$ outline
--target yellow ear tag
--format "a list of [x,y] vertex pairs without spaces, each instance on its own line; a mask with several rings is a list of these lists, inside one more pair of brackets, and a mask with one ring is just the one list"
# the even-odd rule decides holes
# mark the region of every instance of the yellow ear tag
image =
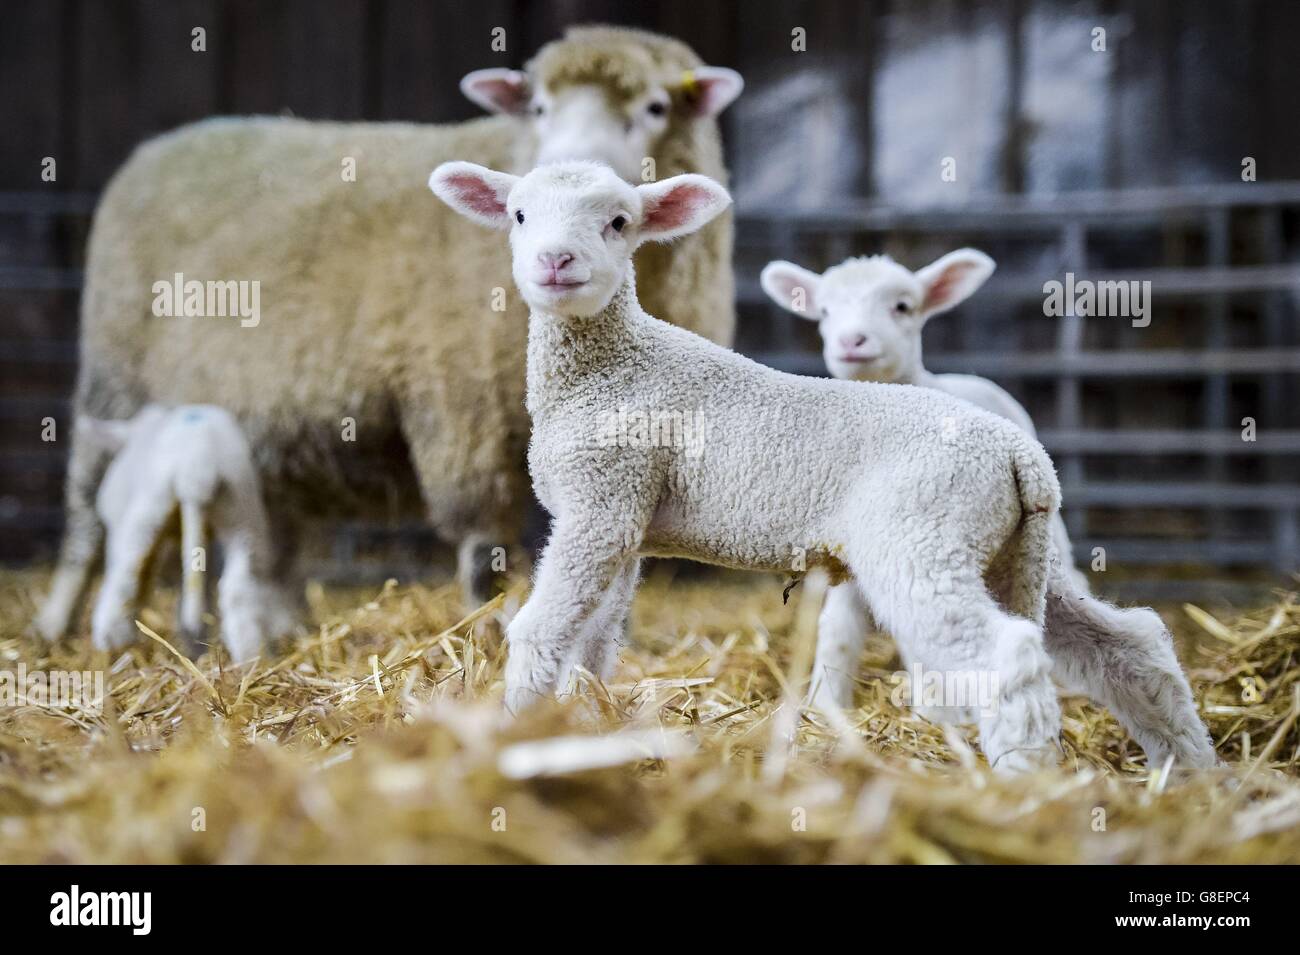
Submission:
[[684,70],[682,76],[682,88],[684,93],[689,97],[695,97],[697,90],[697,85],[693,70]]

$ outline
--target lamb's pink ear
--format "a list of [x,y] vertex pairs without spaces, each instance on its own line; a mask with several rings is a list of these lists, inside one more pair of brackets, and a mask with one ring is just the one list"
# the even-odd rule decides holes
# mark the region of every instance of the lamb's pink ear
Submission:
[[783,308],[801,317],[815,321],[820,319],[816,298],[821,277],[815,273],[787,261],[778,260],[769,263],[762,271],[760,278],[761,287],[771,299]]
[[952,308],[975,292],[994,272],[996,264],[989,256],[975,249],[963,248],[947,254],[915,274],[924,291],[924,298],[919,311],[925,317]]
[[520,71],[501,68],[489,68],[470,72],[460,80],[460,89],[465,96],[488,112],[521,115],[526,112],[531,95],[531,91],[527,75]]
[[725,188],[707,176],[695,174],[684,174],[655,183],[636,186],[642,201],[642,217],[638,233],[642,240],[666,241],[698,230],[727,208],[732,199]]
[[505,229],[509,227],[510,220],[507,214],[506,203],[509,193],[520,177],[498,172],[470,162],[446,162],[435,169],[429,179],[429,188],[453,209],[468,218],[492,228]]
[[713,117],[718,115],[738,97],[745,87],[743,77],[736,71],[725,67],[703,66],[688,72],[683,81],[683,91],[695,114],[702,117]]

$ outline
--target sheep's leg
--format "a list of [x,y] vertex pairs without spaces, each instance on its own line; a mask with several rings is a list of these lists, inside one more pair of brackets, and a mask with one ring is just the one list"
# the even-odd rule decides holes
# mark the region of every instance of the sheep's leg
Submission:
[[[976,710],[981,744],[989,762],[998,773],[1010,774],[1055,764],[1061,715],[1040,628],[1031,621],[1003,612],[986,590],[976,571],[966,575],[947,566],[917,566],[910,569],[907,580],[889,580],[880,570],[888,565],[878,560],[855,570],[874,617],[893,634],[908,660],[921,668],[920,699],[944,708],[936,712],[962,716]],[[923,589],[925,581],[944,581],[942,588]],[[932,689],[940,694],[938,701],[931,696]],[[874,578],[863,577],[874,569]]]
[[618,572],[604,597],[584,628],[577,654],[578,663],[590,672],[603,680],[608,679],[613,672],[619,644],[626,641],[629,612],[639,578],[640,560],[632,557]]
[[206,550],[204,532],[204,517],[201,507],[196,503],[183,501],[180,507],[181,539],[182,589],[180,608],[180,628],[191,655],[195,655],[204,638],[204,620],[207,582],[206,567],[208,556]]
[[1045,635],[1046,648],[1055,665],[1058,678],[1070,689],[1079,689],[1110,710],[1145,751],[1149,768],[1159,768],[1171,754],[1179,765],[1193,767],[1215,766],[1217,759],[1210,737],[1198,714],[1191,690],[1174,652],[1171,637],[1158,615],[1150,609],[1120,609],[1096,598],[1072,591],[1061,569],[1051,579],[1047,603]]
[[505,672],[506,706],[515,713],[558,690],[566,661],[574,657],[585,627],[619,574],[639,546],[643,524],[625,527],[612,526],[604,513],[598,519],[584,520],[560,517],[540,558],[531,595],[507,629],[508,657]]
[[494,567],[494,552],[501,544],[502,537],[495,538],[480,532],[471,532],[462,538],[457,547],[456,574],[467,606],[478,606],[490,599],[495,583],[497,573]]
[[259,557],[252,535],[244,528],[218,530],[223,552],[223,567],[218,583],[218,599],[221,618],[220,622],[223,642],[235,663],[244,663],[260,654],[265,640],[265,621],[269,613],[265,591],[259,585]]
[[822,709],[848,709],[852,707],[856,676],[866,638],[873,628],[870,614],[855,583],[847,582],[832,587],[828,590],[818,625],[817,647],[809,705]]
[[136,636],[135,620],[138,599],[144,585],[144,578],[151,553],[158,542],[160,534],[174,507],[174,501],[167,495],[149,494],[137,497],[126,510],[118,524],[112,528],[109,537],[104,578],[92,617],[92,643],[97,649],[106,650],[118,649],[132,642]]
[[65,501],[66,523],[58,562],[52,578],[50,590],[35,620],[36,631],[47,640],[57,640],[67,632],[78,612],[86,592],[91,570],[98,559],[104,542],[104,528],[95,509],[97,488],[112,457],[111,452],[88,439],[74,436],[66,481]]

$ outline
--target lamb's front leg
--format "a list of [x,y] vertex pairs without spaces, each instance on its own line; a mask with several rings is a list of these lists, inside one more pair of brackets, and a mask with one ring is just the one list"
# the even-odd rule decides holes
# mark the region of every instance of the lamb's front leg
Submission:
[[639,522],[611,524],[607,515],[595,515],[591,518],[563,517],[557,521],[538,565],[531,595],[507,629],[508,658],[505,670],[506,707],[515,713],[559,689],[566,662],[574,659],[587,624],[624,566],[629,563],[641,541],[643,527]]

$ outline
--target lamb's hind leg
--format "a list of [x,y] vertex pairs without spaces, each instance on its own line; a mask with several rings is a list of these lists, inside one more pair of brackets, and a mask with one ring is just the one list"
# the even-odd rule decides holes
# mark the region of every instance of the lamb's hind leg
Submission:
[[1198,714],[1189,685],[1174,653],[1171,637],[1157,614],[1149,609],[1121,609],[1072,589],[1065,575],[1058,569],[1050,579],[1046,611],[1045,642],[1061,682],[1071,689],[1081,690],[1110,710],[1146,752],[1149,767],[1157,768],[1172,754],[1178,764],[1193,767],[1215,766],[1217,758],[1207,731]]
[[[876,620],[894,635],[907,659],[941,678],[945,696],[940,705],[977,710],[981,745],[992,768],[1007,775],[1055,764],[1060,723],[1059,707],[1050,674],[1051,662],[1044,649],[1041,631],[1034,622],[1003,612],[985,589],[975,561],[967,561],[968,571],[953,571],[926,566],[905,569],[905,580],[884,580],[880,568],[888,565],[878,559],[861,570],[876,572],[870,577],[858,571],[864,594]],[[941,585],[922,593],[924,581],[942,581]]]
[[92,617],[92,642],[95,648],[103,650],[116,650],[132,642],[138,635],[134,624],[138,600],[144,586],[149,558],[176,503],[170,496],[143,493],[133,501],[109,534],[104,577]]

